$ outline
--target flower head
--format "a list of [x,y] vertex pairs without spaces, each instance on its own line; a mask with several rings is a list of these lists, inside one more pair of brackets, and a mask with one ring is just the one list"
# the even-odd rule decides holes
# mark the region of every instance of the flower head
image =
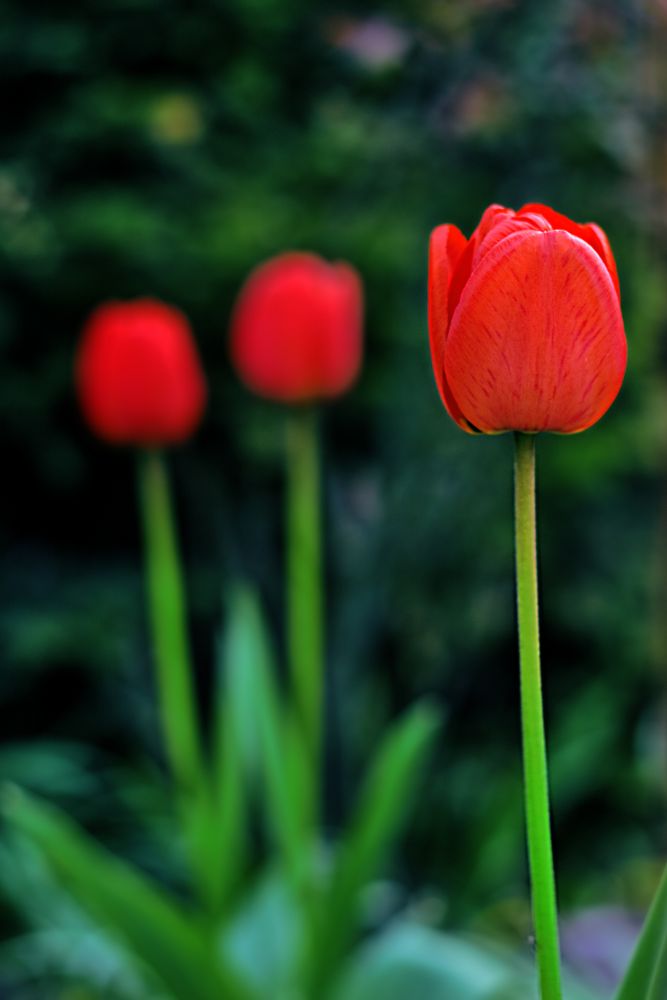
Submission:
[[455,421],[468,432],[496,433],[509,430],[572,433],[588,428],[603,416],[618,394],[625,372],[627,353],[616,265],[605,232],[595,224],[580,225],[542,204],[528,204],[517,212],[495,205],[489,206],[469,241],[455,225],[441,225],[431,235],[429,263],[429,323],[431,352],[436,382],[446,409]]
[[240,377],[253,391],[267,398],[282,402],[298,403],[335,397],[346,391],[356,378],[361,364],[362,348],[362,288],[357,272],[347,263],[330,264],[315,255],[304,253],[285,253],[259,266],[249,277],[239,295],[232,319],[231,336],[232,359]]
[[85,326],[76,359],[76,379],[79,398],[85,418],[94,432],[109,442],[147,446],[159,446],[183,441],[191,435],[200,421],[206,401],[206,384],[188,320],[178,309],[156,300],[146,298],[125,302],[108,302],[98,307],[90,316]]

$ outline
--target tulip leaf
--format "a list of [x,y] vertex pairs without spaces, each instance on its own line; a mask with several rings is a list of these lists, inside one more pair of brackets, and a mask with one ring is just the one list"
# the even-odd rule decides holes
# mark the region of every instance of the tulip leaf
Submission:
[[179,1000],[253,1000],[254,994],[234,968],[220,955],[216,956],[207,939],[192,917],[142,874],[108,852],[74,824],[59,810],[12,787],[5,795],[4,814],[12,827],[36,845],[61,883],[80,906],[119,940],[143,969],[173,997]]
[[507,955],[502,955],[466,939],[443,935],[429,928],[405,923],[397,923],[353,957],[346,967],[333,992],[333,1000],[373,1000],[378,997],[388,1000],[399,1000],[411,996],[426,1000],[512,1000],[519,996],[532,996],[534,977],[530,969],[521,969],[520,964]]
[[223,678],[216,724],[216,767],[221,787],[238,780],[240,770],[247,784],[257,782],[266,814],[266,822],[287,867],[295,874],[302,869],[305,855],[304,830],[304,788],[303,773],[297,762],[303,757],[296,732],[280,699],[276,684],[275,666],[270,641],[256,594],[247,586],[237,586],[230,594],[228,620],[222,648],[222,666]]
[[616,1000],[662,1000],[667,994],[667,868],[663,875],[637,944],[625,977],[616,996]]
[[224,931],[225,952],[233,957],[238,968],[243,970],[249,982],[254,984],[259,996],[278,1000],[300,996],[299,982],[305,925],[307,921],[307,912],[281,867],[268,866],[244,895],[243,901]]
[[[331,1000],[406,1000],[413,997],[422,1000],[517,1000],[537,997],[537,983],[533,964],[527,957],[499,946],[470,937],[439,933],[432,928],[398,919],[382,933],[358,950],[346,964],[329,996]],[[565,1000],[600,1000],[599,994],[565,977]]]
[[316,992],[328,981],[337,962],[353,935],[359,907],[361,891],[378,872],[386,854],[406,821],[410,803],[425,756],[433,741],[439,725],[439,716],[432,706],[425,704],[417,706],[393,727],[380,746],[367,778],[348,832],[339,847],[320,917],[312,931],[317,937],[317,947],[312,949],[316,961],[312,970]]
[[213,748],[212,771],[215,819],[214,824],[216,848],[211,867],[211,878],[216,882],[215,895],[222,906],[243,872],[247,841],[249,789],[256,778],[257,766],[253,656],[247,652],[244,591],[233,590],[228,603],[228,619],[218,645],[217,657],[216,700],[213,722]]

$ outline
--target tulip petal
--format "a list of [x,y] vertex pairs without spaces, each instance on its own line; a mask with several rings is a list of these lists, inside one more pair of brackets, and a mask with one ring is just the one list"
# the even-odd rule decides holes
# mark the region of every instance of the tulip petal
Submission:
[[455,225],[441,225],[434,230],[431,236],[429,251],[428,314],[431,355],[435,379],[442,400],[451,417],[463,427],[464,421],[447,387],[444,372],[444,349],[448,327],[448,300],[452,274],[466,247],[467,240]]
[[505,430],[573,432],[585,429],[601,417],[617,396],[625,371],[627,348],[619,303],[611,276],[598,254],[588,243],[560,229],[547,232],[516,232],[494,246],[472,272],[452,319],[445,350],[445,379],[458,409],[469,423],[488,434]]
[[611,276],[613,283],[620,301],[620,287],[616,263],[606,234],[602,228],[594,223],[588,223],[583,227],[587,234],[586,240],[600,255],[607,267]]
[[207,393],[206,384],[188,320],[178,309],[157,300],[146,298],[127,302],[107,302],[97,307],[87,321],[76,357],[76,380],[80,402],[85,418],[96,434],[112,443],[157,446],[178,443],[192,434],[202,417]]
[[336,397],[348,389],[359,373],[362,355],[363,294],[360,278],[351,266],[344,263],[331,264],[311,253],[289,251],[259,265],[248,278],[236,301],[231,324],[231,353],[234,364],[242,379],[252,390],[269,399],[287,403],[300,403]]
[[455,269],[450,286],[448,305],[448,317],[450,322],[472,271],[478,266],[482,258],[493,246],[513,233],[524,230],[541,230],[546,231],[550,229],[549,223],[539,215],[527,215],[521,218],[512,211],[493,204],[484,214],[482,221],[473,234]]
[[511,223],[515,216],[514,211],[497,204],[492,204],[485,210],[479,223],[455,265],[452,269],[447,307],[448,320],[450,321],[472,269],[476,262],[479,248],[489,234],[493,232],[498,225]]
[[499,223],[508,221],[514,218],[516,214],[513,210],[495,203],[487,207],[484,212],[477,227],[475,229],[471,238],[477,246]]
[[482,259],[495,245],[514,233],[524,231],[549,231],[551,227],[543,218],[537,215],[528,215],[522,218],[515,216],[498,222],[481,241],[476,248],[473,263],[474,269],[478,266]]
[[523,206],[517,214],[521,217],[529,213],[536,213],[540,215],[550,224],[553,229],[561,229],[587,242],[599,255],[607,267],[618,295],[620,299],[620,288],[616,264],[607,236],[600,226],[594,223],[582,224],[574,222],[564,215],[543,204],[535,203],[530,203]]

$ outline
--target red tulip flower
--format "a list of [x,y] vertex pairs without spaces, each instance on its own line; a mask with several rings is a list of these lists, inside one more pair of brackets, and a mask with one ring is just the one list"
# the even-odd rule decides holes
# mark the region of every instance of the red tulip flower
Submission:
[[595,224],[579,225],[544,205],[530,204],[515,212],[497,205],[489,206],[469,241],[453,224],[437,227],[431,236],[429,268],[429,322],[431,351],[436,383],[450,416],[466,431],[492,433],[507,431],[576,433],[589,427],[602,417],[617,396],[625,373],[627,348],[621,311],[618,279],[614,259],[605,233]]
[[140,299],[134,301],[105,303],[96,309],[86,323],[76,361],[76,379],[81,405],[87,421],[95,433],[109,442],[145,446],[159,446],[180,442],[188,438],[199,424],[206,401],[206,384],[189,324],[180,310],[156,300]]
[[360,278],[352,267],[344,263],[329,264],[315,255],[304,253],[287,253],[262,264],[250,276],[240,293],[232,319],[231,348],[233,362],[242,380],[259,395],[281,402],[298,403],[335,397],[346,391],[354,381],[360,369],[362,350],[362,292]]

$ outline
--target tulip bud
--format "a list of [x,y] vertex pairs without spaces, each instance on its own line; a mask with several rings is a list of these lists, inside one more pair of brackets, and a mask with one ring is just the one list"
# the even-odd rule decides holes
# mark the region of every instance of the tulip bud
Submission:
[[236,304],[231,324],[231,355],[239,376],[253,391],[266,398],[285,403],[299,403],[335,397],[346,391],[354,381],[360,369],[362,350],[362,290],[359,275],[346,263],[329,264],[315,255],[304,253],[287,253],[262,264],[251,274],[241,291]]
[[468,432],[499,433],[505,431],[576,433],[589,427],[602,417],[618,394],[625,373],[627,353],[616,267],[606,235],[596,224],[579,225],[544,205],[530,204],[516,213],[495,204],[487,209],[469,241],[454,225],[436,227],[431,237],[429,267],[429,331],[435,379],[443,401],[451,417]]
[[76,381],[81,407],[91,429],[102,438],[112,443],[145,446],[159,446],[181,442],[190,436],[200,422],[206,399],[206,384],[188,320],[180,311],[157,300],[139,299],[127,302],[109,302],[98,307],[90,316],[84,329],[76,360]]

